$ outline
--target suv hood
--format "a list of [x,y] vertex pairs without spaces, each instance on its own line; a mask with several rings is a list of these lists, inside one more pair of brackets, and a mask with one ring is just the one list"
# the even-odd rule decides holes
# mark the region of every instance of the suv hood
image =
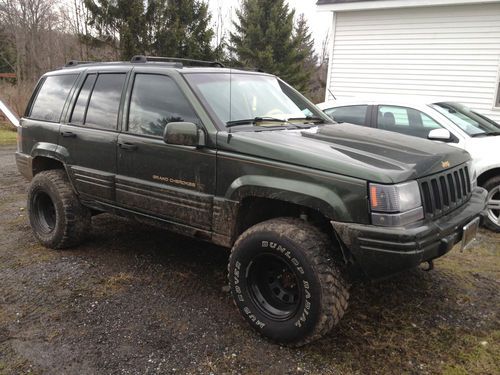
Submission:
[[469,154],[463,150],[443,144],[387,131],[342,123],[344,124],[325,125],[306,130],[247,131],[238,131],[231,134],[222,131],[218,136],[218,149],[262,158],[343,175],[379,183],[397,183],[419,178],[451,168],[470,160]]

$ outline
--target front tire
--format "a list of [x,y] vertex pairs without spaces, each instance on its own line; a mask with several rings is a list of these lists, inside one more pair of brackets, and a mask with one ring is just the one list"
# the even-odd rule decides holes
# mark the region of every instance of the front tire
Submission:
[[487,214],[486,219],[484,223],[485,227],[495,232],[500,232],[500,176],[496,176],[487,180],[483,185],[484,189],[488,190],[487,205],[487,209],[486,210]]
[[38,173],[33,179],[30,185],[28,195],[28,211],[30,223],[35,236],[43,246],[54,249],[62,249],[78,245],[84,240],[88,233],[91,225],[91,214],[90,210],[82,205],[75,193],[74,193],[64,170],[51,170]]
[[229,280],[231,292],[236,304],[244,317],[252,327],[264,336],[276,342],[296,346],[300,346],[320,338],[329,332],[345,313],[349,296],[347,286],[339,270],[332,261],[330,254],[332,244],[328,237],[317,228],[301,220],[292,218],[280,218],[266,221],[258,224],[245,231],[236,242],[232,250],[229,262]]

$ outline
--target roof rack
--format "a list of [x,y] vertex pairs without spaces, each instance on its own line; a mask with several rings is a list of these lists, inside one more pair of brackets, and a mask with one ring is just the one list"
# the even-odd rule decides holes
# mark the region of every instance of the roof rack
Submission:
[[161,57],[151,56],[137,55],[131,58],[131,63],[136,63],[159,62],[176,62],[181,64],[181,68],[185,64],[193,66],[199,65],[203,66],[218,67],[224,68],[224,66],[221,62],[215,61],[208,61],[191,59],[170,57]]
[[93,61],[86,61],[70,60],[63,66],[66,67],[70,67],[79,65],[84,64],[89,64],[96,63]]

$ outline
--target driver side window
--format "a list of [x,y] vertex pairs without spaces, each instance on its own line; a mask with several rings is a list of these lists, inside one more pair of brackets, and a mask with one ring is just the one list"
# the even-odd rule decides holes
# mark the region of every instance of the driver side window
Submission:
[[167,123],[172,122],[186,122],[199,123],[198,118],[188,102],[174,81],[170,78],[166,76],[150,74],[136,74],[131,97],[128,122],[128,131],[135,134],[141,134],[162,137],[164,129]]

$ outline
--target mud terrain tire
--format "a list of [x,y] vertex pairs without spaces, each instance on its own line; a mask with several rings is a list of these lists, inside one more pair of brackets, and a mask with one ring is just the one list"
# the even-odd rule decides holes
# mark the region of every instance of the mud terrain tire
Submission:
[[28,211],[30,224],[37,239],[46,247],[54,249],[63,249],[78,245],[84,240],[90,230],[91,220],[91,213],[89,209],[81,205],[80,201],[72,189],[68,179],[64,170],[50,170],[38,173],[33,179],[30,185],[28,195]]
[[228,268],[230,289],[235,302],[244,317],[254,329],[264,336],[276,342],[293,346],[302,346],[327,334],[342,317],[346,311],[349,296],[347,284],[330,256],[332,243],[325,234],[315,227],[299,219],[291,218],[277,218],[260,223],[250,228],[239,237],[231,252]]

